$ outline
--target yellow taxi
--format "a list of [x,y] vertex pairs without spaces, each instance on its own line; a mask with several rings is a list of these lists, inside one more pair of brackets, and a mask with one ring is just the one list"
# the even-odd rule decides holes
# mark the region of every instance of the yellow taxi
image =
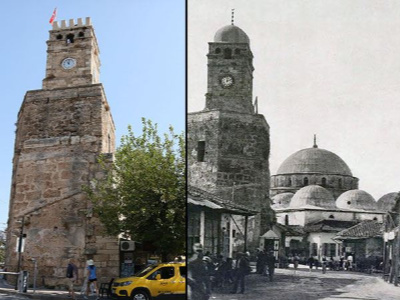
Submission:
[[112,298],[115,299],[150,300],[172,299],[177,300],[182,299],[186,299],[186,262],[172,262],[170,263],[163,263],[151,265],[131,277],[119,278],[114,281],[112,287]]

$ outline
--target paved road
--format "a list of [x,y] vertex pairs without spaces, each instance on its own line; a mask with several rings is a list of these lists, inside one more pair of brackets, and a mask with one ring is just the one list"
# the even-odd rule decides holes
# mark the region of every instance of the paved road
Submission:
[[11,295],[3,293],[0,293],[0,299],[3,300],[3,299],[6,300],[26,300],[30,298],[28,298],[23,296],[17,295]]
[[244,294],[229,294],[229,288],[215,290],[210,300],[240,300],[244,299],[249,300],[336,300],[340,299],[347,300],[400,300],[400,288],[385,282],[378,276],[353,272],[337,271],[328,271],[325,275],[319,270],[315,270],[311,273],[307,270],[298,270],[295,274],[293,269],[277,269],[274,282],[269,282],[266,277],[256,274],[252,274],[246,277],[246,290]]

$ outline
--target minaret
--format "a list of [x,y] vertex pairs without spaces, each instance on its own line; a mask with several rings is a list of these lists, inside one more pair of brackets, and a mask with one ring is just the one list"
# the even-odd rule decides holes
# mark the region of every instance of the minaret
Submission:
[[[110,277],[118,276],[119,267],[118,254],[118,242],[116,238],[103,238],[99,221],[93,216],[92,207],[82,187],[90,184],[91,180],[101,174],[96,158],[103,153],[111,159],[115,146],[115,128],[103,86],[99,81],[99,51],[94,30],[88,17],[83,23],[82,19],[65,21],[55,22],[48,41],[46,72],[42,89],[27,92],[20,109],[18,116],[13,163],[13,170],[8,227],[6,265],[9,271],[18,271],[18,266],[25,270],[33,271],[32,259],[36,259],[40,276],[46,286],[54,286],[62,284],[65,279],[65,268],[69,258],[74,258],[82,277],[86,259],[92,259],[97,263],[99,280],[105,281]],[[18,263],[18,255],[15,250],[21,230],[25,236],[25,248]]]

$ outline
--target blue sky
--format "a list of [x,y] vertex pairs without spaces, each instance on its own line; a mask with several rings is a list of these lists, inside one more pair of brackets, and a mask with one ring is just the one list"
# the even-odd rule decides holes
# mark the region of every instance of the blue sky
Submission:
[[100,79],[104,86],[116,127],[117,145],[121,136],[126,133],[128,124],[132,125],[134,131],[139,133],[141,129],[141,117],[145,117],[159,124],[160,132],[166,132],[169,125],[173,126],[176,132],[184,131],[185,124],[185,0],[125,0],[113,1],[109,0],[27,1],[0,1],[3,27],[0,49],[1,66],[0,79],[1,100],[0,121],[2,132],[2,147],[0,147],[0,229],[4,228],[7,221],[12,169],[12,162],[17,114],[26,91],[41,89],[45,71],[47,41],[51,27],[49,20],[55,7],[57,7],[57,20],[64,20],[91,17],[100,49],[101,70]]

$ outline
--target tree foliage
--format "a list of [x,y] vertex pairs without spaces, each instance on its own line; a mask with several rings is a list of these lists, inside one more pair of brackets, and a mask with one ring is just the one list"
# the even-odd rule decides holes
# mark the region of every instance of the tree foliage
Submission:
[[6,245],[5,232],[0,230],[0,263],[4,263],[5,261],[5,247]]
[[129,237],[133,240],[143,243],[149,243],[155,247],[157,253],[165,259],[168,254],[172,255],[181,254],[185,249],[186,229],[185,191],[186,187],[185,168],[185,146],[183,133],[179,135],[175,134],[171,126],[168,133],[160,137],[157,128],[157,124],[153,124],[150,120],[142,119],[143,128],[140,136],[136,136],[130,127],[128,127],[128,134],[121,139],[121,144],[116,151],[114,160],[111,165],[100,159],[101,163],[107,175],[102,179],[96,181],[88,191],[89,196],[101,221],[105,226],[107,233],[113,235],[122,234]]

